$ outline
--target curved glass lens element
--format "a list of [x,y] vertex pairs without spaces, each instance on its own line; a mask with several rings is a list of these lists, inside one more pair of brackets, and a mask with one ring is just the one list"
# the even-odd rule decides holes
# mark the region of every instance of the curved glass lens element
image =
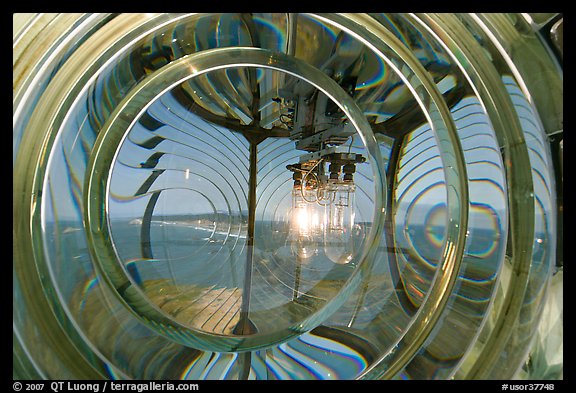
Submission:
[[549,43],[558,43],[560,14],[363,14],[227,13],[223,14],[14,14],[13,87],[14,378],[24,379],[461,379],[562,378],[562,363],[547,354],[547,347],[562,350],[561,311],[556,294],[562,275],[562,65]]
[[[234,208],[226,185],[233,181],[215,182],[214,164],[203,158],[196,162],[207,168],[192,167],[193,182],[183,184],[178,169],[190,175],[190,168],[179,167],[176,160],[182,157],[187,161],[202,154],[181,150],[174,153],[163,140],[164,128],[158,128],[153,136],[160,139],[153,142],[135,143],[140,127],[135,128],[142,112],[166,95],[164,86],[179,86],[195,76],[238,66],[261,65],[261,72],[283,67],[294,76],[301,72],[303,78],[316,78],[319,88],[340,101],[347,116],[353,124],[359,125],[358,134],[369,142],[373,136],[360,111],[330,78],[284,56],[254,48],[227,48],[202,52],[182,58],[154,73],[121,103],[122,112],[115,112],[98,137],[88,167],[85,220],[89,230],[88,237],[93,246],[91,253],[112,289],[148,325],[176,341],[208,350],[233,351],[252,349],[291,338],[294,334],[305,332],[308,326],[342,302],[340,293],[356,285],[355,268],[340,276],[327,291],[320,296],[312,290],[305,295],[312,298],[304,310],[299,303],[303,300],[288,296],[262,299],[252,297],[252,290],[265,293],[284,284],[277,275],[253,276],[254,271],[262,261],[274,255],[259,248],[260,239],[256,235],[266,218],[256,221],[258,189],[267,185],[257,179],[258,159],[257,145],[267,138],[265,131],[255,138],[252,130],[243,136],[249,144],[250,159],[241,178],[236,180],[247,192],[248,211],[244,214],[240,206]],[[153,237],[151,223],[161,193],[172,195],[179,189],[195,192],[213,207],[194,214],[189,207],[175,203],[163,210],[162,217],[172,217],[164,225],[186,226],[185,234],[204,229],[201,221],[212,214],[211,222],[237,220],[246,221],[246,233],[241,228],[238,237],[244,237],[244,251],[230,260],[246,262],[227,267],[211,264],[210,260],[218,251],[218,243],[225,244],[225,236],[231,231],[209,227],[211,248],[191,244],[192,254],[166,255],[161,261],[154,258],[151,247]],[[124,229],[107,230],[114,217],[117,223],[126,221],[126,214],[134,214],[134,203],[126,210],[126,203],[117,203],[119,195],[127,195],[127,202],[139,202],[140,196],[150,196],[137,211],[140,225],[142,261],[132,260],[129,268],[117,257],[118,239],[126,246]],[[295,218],[298,222],[297,248],[309,258],[314,244],[304,205]],[[146,292],[150,280],[155,283],[158,279],[182,294],[169,304],[152,302]],[[134,144],[156,151],[144,162],[131,164],[135,157]],[[211,299],[206,291],[215,287],[235,294],[236,300]],[[332,272],[321,259],[313,264],[322,273],[313,280],[315,285],[324,281],[323,276]],[[379,200],[384,181],[378,179],[378,167],[374,166],[375,200]],[[374,144],[368,144],[367,153],[373,162],[380,162],[380,152]],[[330,227],[342,231],[343,217],[330,217]],[[382,220],[371,220],[369,238],[374,238]],[[207,321],[214,318],[213,312],[219,312],[217,326],[224,320],[228,320],[220,330]],[[366,258],[366,252],[359,252],[354,263],[360,268]],[[192,119],[187,124],[199,129],[206,124]],[[179,142],[180,147],[191,147],[189,143],[176,141],[174,135],[169,141]],[[107,206],[108,218],[100,214],[101,206]],[[342,201],[339,195],[334,204],[340,210]],[[221,302],[237,305],[228,310]],[[267,321],[276,314],[274,327]],[[267,64],[271,58],[278,64],[272,67]],[[177,234],[170,231],[169,244]],[[377,202],[373,208],[379,211],[383,208]],[[189,76],[190,67],[199,70]],[[278,178],[287,172],[283,171],[275,174]],[[130,177],[138,179],[130,185]],[[267,246],[276,249],[282,244]],[[190,197],[194,206],[201,207]],[[291,262],[279,261],[285,266]],[[130,223],[136,219],[129,215]]]

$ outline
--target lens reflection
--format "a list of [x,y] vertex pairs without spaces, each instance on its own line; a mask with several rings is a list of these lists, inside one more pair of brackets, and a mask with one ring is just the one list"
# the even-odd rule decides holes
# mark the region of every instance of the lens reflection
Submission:
[[[500,76],[508,62],[476,25],[484,17],[383,14],[364,15],[246,14],[126,15],[100,19],[91,27],[78,22],[54,49],[57,62],[46,64],[37,98],[15,112],[15,238],[22,247],[14,256],[14,333],[40,374],[48,378],[85,376],[126,379],[346,379],[365,378],[440,379],[468,373],[509,378],[525,354],[541,314],[556,243],[554,185],[546,137],[518,72]],[[218,67],[172,85],[144,105],[117,141],[99,149],[111,122],[132,116],[129,103],[133,93],[184,58],[218,48],[266,49],[272,65]],[[338,86],[338,92],[358,108],[378,146],[353,127],[348,108],[296,73],[276,68],[279,55],[289,57],[299,72],[309,66]],[[532,241],[523,282],[516,281],[518,236],[516,202],[533,198],[534,230],[521,236]],[[530,165],[525,174],[510,161],[509,150],[525,152]],[[107,167],[92,166],[102,149],[114,156]],[[455,278],[440,300],[437,290],[448,275]],[[467,365],[466,359],[494,359],[493,365]],[[483,79],[469,73],[488,69],[496,77]],[[384,171],[387,184],[385,196],[376,192]],[[93,244],[96,237],[112,245],[104,252]],[[511,306],[517,318],[502,316],[503,304]],[[503,294],[519,292],[521,298],[503,303]],[[501,324],[508,328],[508,339],[496,337]],[[492,106],[515,109],[497,116]],[[102,267],[116,265],[121,279]],[[480,354],[484,348],[497,348],[497,355]],[[518,195],[518,189],[533,189],[532,195]],[[91,226],[91,215],[106,225]],[[454,248],[463,255],[452,263]],[[104,193],[89,194],[99,184]],[[374,163],[374,150],[383,157]]]

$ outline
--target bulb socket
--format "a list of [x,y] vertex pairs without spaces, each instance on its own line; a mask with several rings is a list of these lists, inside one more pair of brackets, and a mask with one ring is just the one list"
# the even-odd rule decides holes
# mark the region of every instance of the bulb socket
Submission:
[[344,164],[343,171],[346,174],[351,174],[355,173],[355,164],[350,163],[345,165]]

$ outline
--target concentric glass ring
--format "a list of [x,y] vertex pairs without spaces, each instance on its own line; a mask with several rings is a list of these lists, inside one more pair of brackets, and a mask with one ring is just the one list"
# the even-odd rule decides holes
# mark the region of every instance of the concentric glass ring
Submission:
[[[554,143],[562,136],[562,67],[543,39],[545,24],[532,14],[214,14],[15,14],[13,103],[14,371],[17,378],[212,379],[497,379],[517,376],[541,358],[532,338],[544,329],[543,319],[555,301],[549,289],[558,272],[557,248],[561,241],[561,174]],[[346,173],[336,188],[320,189]]]
[[[110,234],[102,233],[107,231],[107,218],[99,213],[106,200],[110,187],[108,173],[118,154],[117,147],[121,145],[136,121],[160,96],[173,87],[199,75],[215,70],[242,67],[260,67],[284,71],[311,82],[325,94],[339,104],[366,144],[375,181],[375,215],[384,210],[382,203],[385,185],[384,174],[377,165],[382,160],[370,127],[361,112],[343,90],[329,78],[304,64],[295,63],[291,58],[254,48],[226,48],[200,52],[195,55],[189,55],[162,68],[140,84],[120,105],[100,134],[96,142],[87,171],[90,175],[86,181],[85,202],[85,221],[89,227],[88,235],[94,257],[107,280],[126,303],[141,317],[152,322],[152,326],[160,326],[161,331],[184,344],[207,350],[232,351],[253,350],[261,346],[269,346],[303,333],[318,325],[308,320],[323,320],[321,316],[311,317],[297,321],[297,326],[289,327],[282,337],[278,338],[278,331],[267,335],[260,333],[256,336],[242,336],[235,341],[233,337],[208,335],[206,339],[201,331],[189,332],[182,326],[169,320],[155,309],[149,308],[141,292],[130,287],[136,286],[126,270],[118,264]],[[322,307],[329,311],[319,310],[320,315],[327,314],[344,301],[344,295],[359,284],[353,273],[349,283],[340,288],[340,293]],[[375,243],[383,221],[376,219],[367,236],[367,244]],[[358,268],[372,251],[367,247],[358,258]]]

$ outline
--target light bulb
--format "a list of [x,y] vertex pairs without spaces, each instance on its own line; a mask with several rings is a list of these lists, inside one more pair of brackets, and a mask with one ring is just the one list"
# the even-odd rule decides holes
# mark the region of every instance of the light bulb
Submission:
[[315,189],[308,189],[295,186],[292,192],[292,207],[290,229],[290,233],[288,239],[290,243],[292,254],[304,260],[308,259],[318,254],[319,249],[319,245],[323,240],[323,232],[325,217],[324,207],[316,204],[317,193]]
[[353,231],[355,223],[355,215],[354,202],[355,188],[354,184],[333,183],[329,185],[329,192],[331,195],[331,201],[326,207],[327,212],[326,217],[326,222],[324,226],[324,251],[326,256],[333,262],[339,264],[347,264],[352,260],[354,251],[353,238]]

